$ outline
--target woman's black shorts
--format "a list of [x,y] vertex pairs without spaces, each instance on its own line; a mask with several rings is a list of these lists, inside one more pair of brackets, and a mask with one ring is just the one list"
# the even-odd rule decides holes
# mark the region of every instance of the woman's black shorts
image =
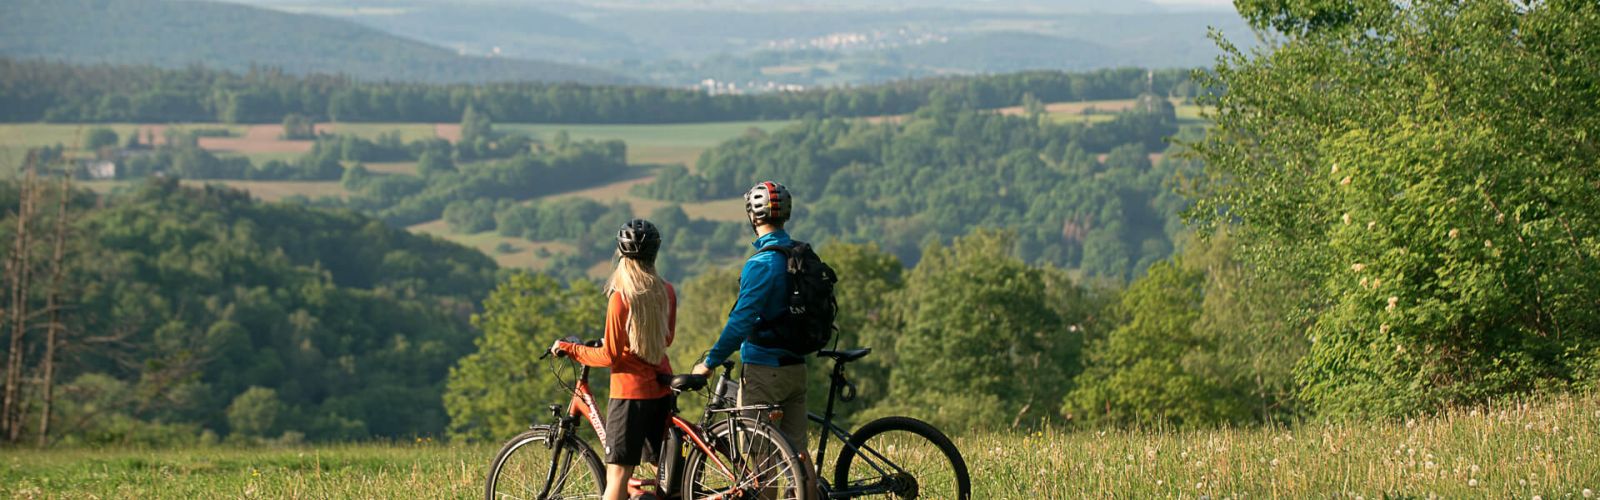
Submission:
[[642,456],[654,464],[658,459],[673,399],[671,395],[658,399],[643,400],[621,399],[609,399],[605,429],[607,433],[605,460],[607,464],[635,466],[640,464]]

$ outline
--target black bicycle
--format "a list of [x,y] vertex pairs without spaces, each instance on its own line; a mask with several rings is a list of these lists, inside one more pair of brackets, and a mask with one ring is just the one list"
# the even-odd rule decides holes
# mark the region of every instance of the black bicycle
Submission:
[[[971,487],[967,467],[958,449],[946,435],[928,423],[913,418],[898,416],[886,417],[871,421],[851,433],[833,423],[835,400],[847,402],[856,399],[856,388],[844,375],[845,364],[865,357],[872,349],[822,350],[816,356],[834,360],[827,403],[823,416],[808,412],[808,418],[822,429],[815,456],[817,476],[823,498],[855,498],[881,495],[892,498],[970,499]],[[835,463],[831,482],[824,480],[823,464],[830,436],[838,438],[843,444]]]

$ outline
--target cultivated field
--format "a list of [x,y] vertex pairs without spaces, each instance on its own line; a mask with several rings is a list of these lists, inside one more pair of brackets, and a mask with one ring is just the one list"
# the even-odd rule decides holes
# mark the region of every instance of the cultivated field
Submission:
[[[1595,498],[1600,490],[1600,397],[1587,396],[1450,414],[1434,418],[1376,423],[1308,424],[1297,428],[1197,431],[983,433],[955,438],[974,475],[974,499],[1211,497],[1216,498]],[[416,442],[256,449],[210,447],[164,450],[108,449],[10,450],[0,457],[0,496],[19,498],[52,497],[91,498],[471,498],[481,495],[481,482],[495,444],[438,444],[422,439]]]

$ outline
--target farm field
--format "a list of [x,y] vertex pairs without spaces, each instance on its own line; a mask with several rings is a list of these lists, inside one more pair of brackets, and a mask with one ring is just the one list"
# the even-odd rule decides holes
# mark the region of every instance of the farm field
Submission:
[[[536,242],[516,237],[503,236],[493,231],[488,231],[472,234],[461,234],[452,232],[446,222],[441,219],[407,227],[412,232],[429,234],[477,249],[495,260],[500,267],[522,269],[539,269],[544,267],[552,256],[567,253],[571,253],[575,250],[571,245],[559,242]],[[501,244],[513,251],[501,252]]]
[[[1013,499],[1103,497],[1412,498],[1594,498],[1600,488],[1600,397],[1589,395],[1555,399],[1529,405],[1509,405],[1405,421],[1310,424],[1291,429],[1227,429],[1208,431],[1039,431],[1031,433],[986,432],[955,438],[974,477],[973,499]],[[132,449],[12,450],[0,458],[0,496],[19,498],[66,496],[101,497],[473,498],[480,495],[485,468],[497,447],[493,444],[437,444],[421,438],[411,442],[250,449],[222,446],[154,450]]]

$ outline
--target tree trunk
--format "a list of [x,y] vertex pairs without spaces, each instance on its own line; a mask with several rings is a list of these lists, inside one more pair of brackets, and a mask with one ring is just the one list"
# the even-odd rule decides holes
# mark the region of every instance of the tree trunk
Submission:
[[63,281],[65,246],[68,222],[68,201],[71,196],[71,177],[64,175],[62,181],[54,239],[51,267],[51,285],[46,306],[50,316],[43,359],[42,404],[38,436],[38,446],[43,447],[48,444],[49,425],[52,415],[55,350],[59,336],[63,330],[60,314],[60,299]]
[[26,330],[26,295],[29,261],[26,254],[29,250],[28,222],[32,214],[36,194],[33,188],[35,171],[29,167],[19,195],[20,201],[17,216],[17,233],[14,238],[14,249],[8,265],[11,283],[13,328],[8,353],[3,412],[0,418],[8,441],[16,442],[20,434],[22,409],[21,400],[21,377],[24,359],[23,353]]

